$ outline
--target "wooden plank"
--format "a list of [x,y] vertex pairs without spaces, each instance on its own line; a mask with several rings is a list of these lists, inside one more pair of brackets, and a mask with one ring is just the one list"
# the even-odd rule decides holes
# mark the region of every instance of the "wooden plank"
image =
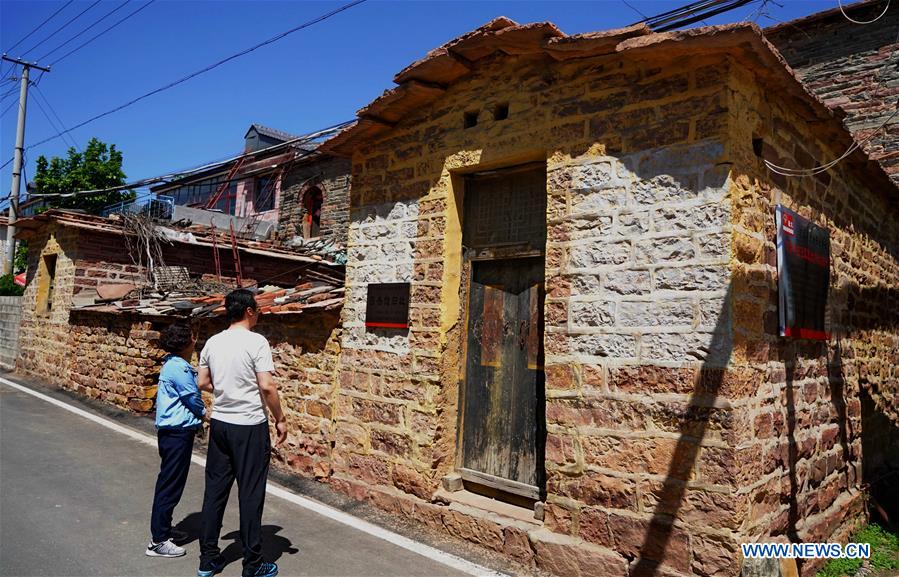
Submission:
[[513,295],[517,308],[517,315],[520,320],[516,336],[516,353],[514,375],[508,386],[510,391],[510,431],[508,444],[510,448],[509,473],[506,478],[537,487],[537,424],[536,420],[537,408],[537,372],[529,367],[529,358],[530,320],[532,308],[531,301],[534,294],[533,288],[538,282],[542,284],[543,266],[542,258],[515,263],[514,269],[517,275],[516,294]]
[[502,342],[503,336],[502,331],[504,319],[503,303],[504,295],[500,286],[483,285],[484,304],[481,318],[480,341],[481,354],[480,363],[483,366],[498,367],[502,366]]
[[529,302],[528,328],[527,343],[527,360],[528,368],[532,370],[543,370],[543,366],[540,366],[539,353],[540,346],[542,342],[542,334],[540,318],[542,309],[541,288],[540,284],[535,284],[530,287]]
[[511,480],[466,468],[460,468],[456,470],[465,480],[481,484],[514,494],[537,500],[540,498],[540,491],[539,487]]

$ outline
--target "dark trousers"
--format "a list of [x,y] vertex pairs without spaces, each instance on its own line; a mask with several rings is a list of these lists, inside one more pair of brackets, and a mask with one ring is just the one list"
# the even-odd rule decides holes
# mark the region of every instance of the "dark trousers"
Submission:
[[263,562],[261,544],[261,523],[271,448],[268,424],[248,425],[237,425],[211,419],[205,478],[206,482],[202,514],[201,567],[207,566],[221,554],[218,544],[225,509],[233,483],[236,478],[239,493],[240,533],[244,554],[243,564],[244,574],[251,574]]
[[161,460],[160,471],[156,483],[151,518],[151,535],[154,542],[163,542],[171,537],[173,511],[180,500],[185,486],[190,466],[193,443],[196,432],[196,428],[182,429],[161,429],[157,430],[158,449]]

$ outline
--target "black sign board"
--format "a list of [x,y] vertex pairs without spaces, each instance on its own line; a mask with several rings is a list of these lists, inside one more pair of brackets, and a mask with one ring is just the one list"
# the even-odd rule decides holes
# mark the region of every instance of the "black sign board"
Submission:
[[409,309],[410,283],[384,283],[382,284],[369,284],[368,288],[365,326],[380,328],[409,328]]
[[778,284],[779,300],[779,322],[780,336],[803,339],[826,340],[830,337],[826,331],[825,320],[830,270],[830,245],[829,232],[779,204],[776,208]]

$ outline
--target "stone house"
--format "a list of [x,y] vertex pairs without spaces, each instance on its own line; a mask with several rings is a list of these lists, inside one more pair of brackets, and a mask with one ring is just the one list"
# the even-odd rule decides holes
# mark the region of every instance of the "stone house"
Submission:
[[[786,178],[767,167],[807,168],[840,156],[854,141],[837,116],[806,89],[757,27],[742,24],[657,34],[640,26],[568,37],[550,23],[522,25],[501,17],[434,50],[396,75],[396,87],[361,110],[358,122],[315,150],[351,168],[347,240],[346,297],[342,308],[273,308],[259,329],[272,340],[290,428],[288,446],[275,456],[278,464],[395,513],[558,575],[732,576],[740,574],[739,542],[774,539],[841,541],[866,513],[864,485],[898,463],[899,194],[884,169],[859,150],[815,177]],[[76,358],[90,368],[78,383],[81,392],[146,411],[156,331],[170,318],[66,308],[97,278],[127,283],[142,272],[115,258],[121,237],[89,218],[52,213],[24,225],[32,253],[19,369],[65,384]],[[826,342],[779,337],[775,207],[782,205],[830,232],[831,253]],[[408,322],[375,322],[377,284],[408,285]],[[241,241],[247,263],[267,269],[246,274],[260,281],[294,269],[276,249]],[[319,179],[324,190],[336,170],[298,175],[289,187],[299,193]],[[42,269],[56,255],[51,299]],[[44,299],[55,304],[46,318],[35,315]],[[220,326],[208,319],[204,335]]]
[[[899,80],[899,68],[893,60],[899,47],[899,13],[880,0],[868,0],[847,5],[843,10],[837,8],[766,28],[765,37],[775,45],[809,90],[838,114],[844,115],[844,124],[863,144],[863,148],[871,158],[881,163],[894,182],[899,182],[899,116],[891,116],[895,108],[896,85]],[[862,27],[855,22],[873,22]],[[874,129],[884,123],[884,129]]]
[[272,223],[277,230],[271,237],[286,241],[298,236],[304,239],[319,238],[338,244],[344,243],[348,211],[349,165],[347,160],[319,153],[313,136],[297,136],[253,123],[246,133],[244,154],[151,188],[152,193],[172,197],[175,205],[202,208],[216,195],[214,209],[236,217]]
[[[787,178],[767,167],[810,168],[840,156],[855,142],[836,115],[807,90],[756,26],[743,24],[655,34],[641,26],[568,37],[550,23],[522,25],[500,18],[429,53],[394,76],[398,85],[359,111],[358,122],[322,146],[352,159],[351,213],[342,342],[333,425],[332,486],[559,575],[739,575],[739,542],[775,539],[841,541],[866,513],[864,491],[872,462],[895,468],[899,460],[897,393],[899,389],[899,205],[896,187],[882,168],[859,150],[816,177]],[[827,307],[829,340],[817,341],[779,337],[775,210],[779,204],[829,231],[832,252]],[[409,329],[366,327],[369,291],[373,283],[410,283]],[[820,564],[808,563],[800,570],[810,576]]]
[[[224,327],[221,308],[222,294],[172,297],[205,278],[220,290],[234,284],[231,246],[222,235],[213,243],[214,230],[196,226],[171,235],[168,243],[161,243],[165,268],[174,279],[169,285],[123,301],[135,289],[154,285],[146,267],[132,261],[127,231],[120,220],[55,209],[17,222],[18,238],[27,239],[29,248],[27,285],[23,300],[16,371],[136,412],[152,411],[161,352],[157,345],[158,330],[186,314],[173,304],[178,301],[200,316],[191,320],[202,340]],[[270,244],[241,240],[237,244],[244,286],[270,287],[259,299],[264,317],[259,329],[271,339],[288,399],[301,385],[330,382],[336,355],[335,331],[343,298],[343,268],[308,252],[284,250]],[[297,424],[306,410],[305,397],[292,407],[291,420]],[[217,280],[213,254],[217,249],[224,273],[232,275]]]

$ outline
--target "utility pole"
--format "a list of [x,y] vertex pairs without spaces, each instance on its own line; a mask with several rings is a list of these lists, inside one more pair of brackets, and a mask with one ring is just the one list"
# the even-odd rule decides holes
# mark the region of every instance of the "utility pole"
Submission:
[[21,65],[23,69],[21,77],[16,141],[13,166],[7,234],[7,248],[3,266],[3,274],[13,273],[13,266],[15,255],[15,223],[17,218],[18,202],[23,160],[27,96],[29,83],[29,74],[30,68],[35,68],[49,73],[49,68],[39,66],[35,63],[30,63],[23,60],[8,57],[4,54],[2,60]]

